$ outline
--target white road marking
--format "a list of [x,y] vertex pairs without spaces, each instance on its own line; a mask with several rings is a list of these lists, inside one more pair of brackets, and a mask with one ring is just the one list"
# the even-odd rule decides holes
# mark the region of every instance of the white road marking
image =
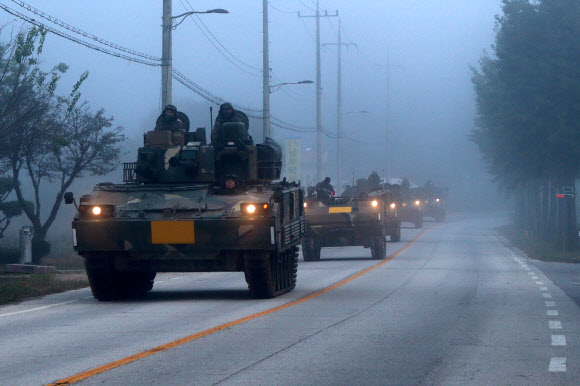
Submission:
[[547,310],[547,315],[550,316],[559,316],[559,314],[557,310]]
[[545,301],[546,308],[547,307],[554,307],[556,306],[555,301]]
[[565,335],[551,335],[552,345],[553,346],[566,346],[566,340]]
[[543,297],[549,299],[553,298],[552,297],[552,295],[548,293],[544,293],[546,292],[542,293]]
[[548,288],[545,286],[541,286],[540,289],[542,291],[548,291]]
[[549,367],[549,371],[552,372],[565,372],[566,370],[566,365],[567,357],[552,357],[550,361]]
[[545,284],[541,281],[536,281],[536,284],[538,285],[542,285]]
[[549,328],[552,329],[562,329],[562,325],[561,321],[554,320],[550,320],[549,323]]
[[10,316],[13,315],[37,311],[41,310],[58,306],[68,304],[79,301],[77,300],[70,300],[72,301],[68,301],[49,305],[30,309],[13,312],[12,313],[0,314],[0,317]]
[[536,276],[532,276],[530,277],[534,280],[538,280],[538,277]]
[[[528,267],[525,267],[524,270],[529,271],[532,269]],[[529,274],[533,274],[533,272],[528,272]]]

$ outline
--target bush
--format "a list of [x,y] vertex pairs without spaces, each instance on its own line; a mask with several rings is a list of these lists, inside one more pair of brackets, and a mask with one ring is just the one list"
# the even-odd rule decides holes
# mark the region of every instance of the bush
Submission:
[[20,256],[20,252],[19,249],[15,248],[0,248],[0,265],[9,264],[15,264],[19,263]]

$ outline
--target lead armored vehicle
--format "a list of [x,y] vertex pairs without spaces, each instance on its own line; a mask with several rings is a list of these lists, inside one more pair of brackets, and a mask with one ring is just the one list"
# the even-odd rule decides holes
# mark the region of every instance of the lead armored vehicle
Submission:
[[[94,297],[99,300],[111,300],[144,295],[152,288],[156,272],[196,272],[243,271],[251,294],[259,298],[269,298],[294,290],[296,283],[298,246],[305,230],[304,211],[304,191],[298,184],[279,180],[281,167],[281,147],[270,138],[263,144],[254,144],[243,123],[225,123],[214,143],[206,143],[205,128],[192,133],[173,133],[167,130],[147,132],[144,138],[144,146],[138,149],[138,162],[124,164],[124,184],[102,183],[94,188],[91,194],[80,197],[77,214],[72,224],[75,250],[84,258],[87,274]],[[77,204],[71,192],[65,194],[65,202]]]
[[353,191],[349,194],[338,197],[332,196],[326,192],[310,188],[306,200],[306,231],[302,247],[304,261],[315,261],[320,260],[322,247],[361,246],[371,249],[372,259],[384,259],[386,255],[386,237],[389,231],[389,218],[387,214],[391,210],[389,198],[386,191],[379,189],[372,191]]

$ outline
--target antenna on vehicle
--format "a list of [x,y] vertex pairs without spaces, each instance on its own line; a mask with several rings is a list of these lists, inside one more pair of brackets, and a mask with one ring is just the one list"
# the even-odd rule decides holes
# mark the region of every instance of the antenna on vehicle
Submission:
[[214,107],[210,106],[210,130],[212,130],[213,126],[213,108]]

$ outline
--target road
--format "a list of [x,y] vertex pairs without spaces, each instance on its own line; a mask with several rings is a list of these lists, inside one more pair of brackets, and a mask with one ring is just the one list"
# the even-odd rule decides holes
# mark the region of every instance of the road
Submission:
[[381,262],[370,260],[370,251],[360,248],[323,249],[321,262],[300,262],[297,289],[292,293],[270,300],[250,300],[242,274],[162,274],[147,299],[114,303],[97,303],[86,289],[59,294],[0,309],[0,383],[8,385],[41,385],[63,380],[80,384],[115,384],[132,385],[155,384],[297,384],[301,385],[406,384],[577,384],[580,374],[580,308],[519,251],[514,249],[493,230],[500,221],[488,215],[476,218],[453,218],[444,224],[426,223],[426,230],[404,229],[401,243],[388,243],[388,260]]

